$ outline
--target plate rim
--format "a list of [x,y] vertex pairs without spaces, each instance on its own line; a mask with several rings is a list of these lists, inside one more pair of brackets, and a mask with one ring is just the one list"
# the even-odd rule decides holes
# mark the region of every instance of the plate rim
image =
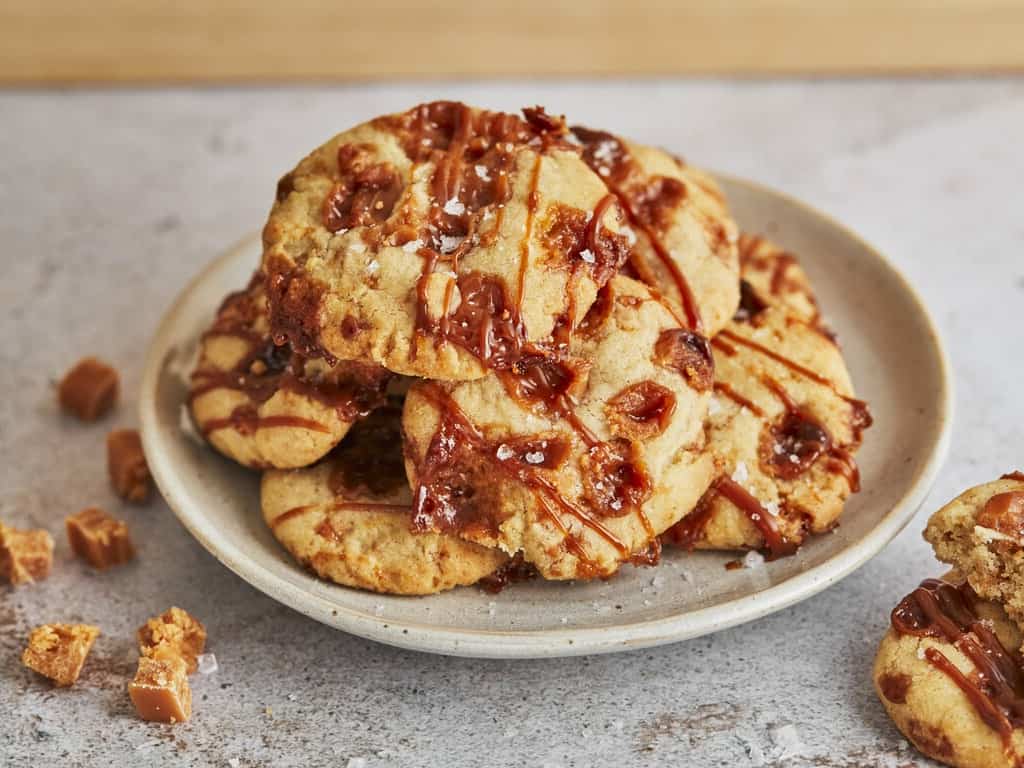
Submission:
[[[202,514],[189,508],[183,483],[162,460],[150,461],[151,474],[165,501],[188,532],[223,565],[269,597],[324,624],[367,639],[402,648],[445,655],[480,658],[537,658],[607,653],[651,647],[698,637],[758,619],[803,601],[848,576],[883,550],[912,520],[923,503],[948,455],[953,425],[955,396],[951,366],[939,328],[917,290],[887,257],[835,218],[792,196],[761,183],[715,172],[715,179],[780,199],[827,223],[872,256],[900,286],[916,308],[928,332],[939,367],[938,430],[929,457],[899,499],[865,536],[821,563],[766,589],[704,608],[667,617],[609,627],[524,630],[471,630],[389,619],[335,603],[294,584],[253,563],[233,541],[223,537],[214,542],[215,532],[205,529]],[[198,285],[260,239],[258,232],[241,239],[208,264],[183,287],[163,315],[147,349],[139,395],[140,432],[146,457],[159,457],[160,429],[156,394],[178,312]]]

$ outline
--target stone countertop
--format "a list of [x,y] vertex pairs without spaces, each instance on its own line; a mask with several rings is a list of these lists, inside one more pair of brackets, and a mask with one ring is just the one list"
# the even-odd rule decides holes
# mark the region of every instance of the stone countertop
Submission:
[[[1024,232],[1020,188],[1024,172],[1024,80],[951,80],[434,84],[329,88],[0,92],[0,208],[2,348],[0,354],[0,519],[16,525],[48,527],[58,540],[54,576],[37,586],[0,593],[0,765],[28,765],[349,766],[501,765],[542,766],[902,766],[920,764],[877,703],[867,675],[893,603],[925,576],[941,572],[919,534],[929,513],[961,490],[1024,464],[1024,321]],[[957,379],[957,412],[951,456],[921,513],[882,554],[838,585],[782,613],[708,637],[652,650],[600,657],[508,662],[444,658],[381,646],[329,629],[276,603],[229,572],[188,535],[161,501],[126,508],[108,490],[102,444],[108,427],[133,425],[143,353],[164,309],[191,276],[223,248],[261,226],[276,178],[302,154],[334,132],[370,116],[438,96],[506,108],[535,103],[679,152],[698,164],[765,182],[830,212],[890,256],[919,288],[944,333]],[[134,668],[133,628],[173,603],[185,606],[206,622],[220,669],[194,679],[195,715],[189,724],[170,728],[136,721],[123,687]],[[19,665],[18,656],[31,625],[57,619],[88,619],[104,629],[78,687],[56,692]],[[128,520],[145,554],[125,569],[97,576],[71,557],[61,528],[63,516],[95,502]],[[122,371],[125,395],[115,416],[97,426],[76,424],[57,413],[51,382],[85,353],[107,357]]]

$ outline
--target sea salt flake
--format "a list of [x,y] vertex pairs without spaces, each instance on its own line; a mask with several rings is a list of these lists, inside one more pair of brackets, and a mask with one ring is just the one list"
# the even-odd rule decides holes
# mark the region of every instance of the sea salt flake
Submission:
[[926,658],[924,645],[919,645],[917,649],[917,657],[922,660]]
[[765,563],[765,559],[763,555],[756,551],[752,550],[752,551],[747,552],[743,559],[743,564],[744,568],[753,569],[763,567]]
[[385,606],[382,604],[376,604],[374,610],[374,615],[379,617],[383,615],[385,611]]
[[198,674],[203,675],[209,675],[218,671],[219,667],[216,657],[213,653],[206,653],[196,656]]
[[596,258],[593,252],[589,249],[585,249],[580,252],[580,257],[584,262],[592,264],[596,262]]
[[749,478],[749,473],[746,463],[740,460],[737,464],[734,472],[731,477],[732,480],[738,484],[743,485]]
[[514,456],[514,450],[505,444],[500,444],[496,451],[496,457],[501,461],[506,461]]
[[617,511],[621,510],[622,506],[622,501],[616,498],[611,501],[609,505],[613,510]]
[[228,761],[228,765],[232,768],[239,768],[240,764],[240,760],[237,758],[230,758]]
[[532,464],[539,464],[543,463],[545,457],[542,452],[536,451],[538,452],[527,452],[524,457],[527,463]]
[[791,463],[795,464],[799,464],[800,462],[799,456],[795,454],[789,454],[788,459]]
[[406,243],[402,246],[402,250],[407,253],[415,253],[422,245],[420,240],[416,239]]
[[461,244],[465,238],[458,236],[454,236],[442,235],[440,239],[441,243],[440,247],[441,253],[446,254],[454,252]]
[[288,701],[293,702],[297,701],[297,697],[295,693],[290,693],[286,697]]
[[443,210],[447,214],[455,216],[462,215],[465,211],[465,206],[462,202],[455,198],[452,198],[445,203]]
[[365,244],[361,242],[354,242],[349,244],[348,249],[351,253],[358,254],[365,252],[366,248]]
[[369,262],[366,266],[366,272],[370,274],[375,274],[379,269],[379,262],[374,259]]
[[486,166],[478,164],[474,166],[474,170],[478,178],[485,182],[490,180],[490,175]]
[[713,416],[721,412],[722,408],[719,402],[715,397],[710,397],[708,405],[708,415]]

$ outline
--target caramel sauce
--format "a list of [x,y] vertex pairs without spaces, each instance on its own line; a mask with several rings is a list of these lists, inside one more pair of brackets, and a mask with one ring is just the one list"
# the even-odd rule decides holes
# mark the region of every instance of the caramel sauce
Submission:
[[966,674],[958,669],[938,648],[931,646],[924,650],[926,660],[949,677],[963,692],[981,719],[991,728],[999,733],[1006,747],[1010,746],[1013,730],[1024,726],[1024,673],[1015,654],[1004,647],[988,624],[976,611],[977,596],[967,584],[957,586],[935,579],[927,579],[894,609],[891,616],[892,627],[898,634],[934,638],[951,644],[972,662],[976,670]]
[[1001,479],[1009,479],[1013,480],[1024,481],[1024,472],[1016,471],[1012,471],[1014,472],[1007,473],[1001,476]]
[[498,594],[511,584],[534,579],[538,574],[535,567],[531,563],[526,563],[521,552],[513,557],[496,571],[480,580],[477,585],[486,592],[493,594]]
[[401,422],[401,404],[397,401],[391,401],[354,425],[345,438],[331,454],[331,471],[328,482],[330,489],[335,496],[344,498],[366,494],[376,497],[383,497],[394,493],[405,486],[407,482],[402,447]]
[[[529,437],[496,442],[488,439],[473,425],[447,392],[435,384],[421,390],[438,408],[439,425],[423,459],[418,465],[418,485],[414,493],[413,528],[420,531],[471,532],[497,537],[503,518],[498,517],[499,499],[483,498],[479,488],[494,486],[495,476],[511,479],[528,489],[545,516],[564,535],[566,547],[580,559],[583,574],[589,569],[597,574],[598,567],[579,539],[572,534],[558,516],[560,512],[573,517],[616,549],[622,559],[629,558],[630,550],[597,517],[597,513],[627,513],[642,495],[642,470],[608,444],[600,444],[588,453],[589,478],[603,477],[603,491],[608,501],[607,509],[583,508],[567,500],[545,472],[558,468],[568,455],[568,444],[558,435]],[[487,477],[485,484],[475,481]]]
[[325,199],[322,210],[323,224],[328,231],[334,233],[354,227],[359,227],[382,223],[390,217],[404,189],[403,181],[395,168],[389,163],[371,163],[373,147],[346,144],[339,147],[337,161],[340,178]]
[[721,381],[714,381],[714,390],[731,400],[741,407],[745,407],[758,417],[765,417],[764,411],[756,404],[736,391],[732,386],[725,382]]
[[693,388],[699,392],[708,391],[714,384],[714,362],[710,344],[703,335],[681,328],[662,330],[655,345],[655,360],[659,365],[673,369],[682,375]]
[[[678,205],[685,196],[685,189],[680,181],[658,177],[649,180],[623,143],[611,134],[574,126],[571,131],[583,146],[583,159],[605,182],[609,189],[617,198],[631,225],[645,234],[661,264],[670,275],[678,293],[688,329],[700,333],[703,328],[699,307],[689,283],[678,264],[661,239],[658,225],[665,224],[660,214],[656,215],[655,211],[664,211],[668,205]],[[630,261],[644,281],[653,286],[657,283],[635,256]]]
[[775,517],[753,496],[741,486],[730,478],[723,477],[718,479],[712,488],[713,492],[725,498],[742,511],[754,525],[762,536],[770,560],[794,554],[799,544],[789,541],[779,528]]

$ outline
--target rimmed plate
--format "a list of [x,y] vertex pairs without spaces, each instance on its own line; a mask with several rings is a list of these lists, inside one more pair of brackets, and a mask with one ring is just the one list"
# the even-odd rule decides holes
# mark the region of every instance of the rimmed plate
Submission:
[[925,497],[947,451],[951,417],[951,384],[948,366],[937,331],[915,291],[884,257],[828,217],[786,196],[750,182],[722,177],[721,182],[742,230],[765,233],[800,256],[815,285],[830,324],[839,332],[859,396],[869,400],[876,420],[858,457],[864,490],[850,501],[838,530],[809,542],[797,555],[754,568],[727,570],[723,566],[734,554],[668,552],[656,568],[625,568],[613,581],[575,584],[534,581],[516,585],[495,596],[470,587],[427,598],[389,597],[321,582],[296,564],[273,539],[259,512],[257,475],[239,467],[188,437],[179,426],[186,391],[185,377],[198,338],[224,295],[245,285],[261,254],[258,239],[248,239],[216,260],[184,290],[162,321],[148,353],[140,400],[142,435],[152,473],[168,504],[198,541],[231,570],[276,600],[328,625],[387,644],[443,654],[498,658],[560,656],[636,649],[700,636],[775,612],[827,588],[879,552],[909,521]]

